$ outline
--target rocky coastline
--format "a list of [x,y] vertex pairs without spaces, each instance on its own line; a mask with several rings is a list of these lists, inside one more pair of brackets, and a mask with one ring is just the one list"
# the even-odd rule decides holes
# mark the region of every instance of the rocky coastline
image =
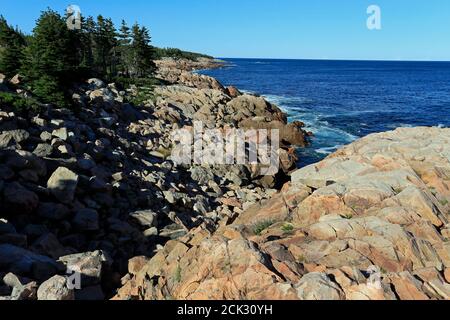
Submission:
[[295,171],[290,182],[268,200],[264,200],[241,213],[234,221],[225,223],[213,234],[201,228],[193,230],[183,237],[169,242],[150,261],[142,257],[131,260],[128,279],[114,299],[178,299],[211,300],[217,299],[266,300],[450,300],[450,227],[449,223],[450,175],[450,129],[428,128],[402,128],[391,132],[371,135],[344,148],[321,162]]
[[[139,106],[128,103],[144,89],[132,86],[126,90],[94,78],[73,89],[73,97],[79,105],[78,111],[44,106],[38,114],[19,114],[2,104],[0,113],[0,300],[63,300],[270,299],[317,300],[383,300],[450,299],[450,130],[435,128],[403,128],[366,137],[343,148],[319,163],[297,170],[295,148],[308,145],[308,135],[300,122],[289,124],[281,110],[260,97],[241,93],[237,88],[224,86],[211,77],[195,74],[193,70],[221,67],[221,62],[207,59],[196,61],[164,59],[156,62],[162,84],[155,87],[153,96]],[[197,120],[212,129],[278,129],[280,133],[279,172],[265,177],[256,165],[175,165],[171,158],[173,151],[172,132],[180,129],[191,130]],[[20,88],[20,77],[9,81],[0,76],[0,91],[16,91],[26,95]],[[67,285],[80,273],[80,290]]]
[[[200,229],[212,235],[222,225],[230,224],[243,212],[262,200],[269,199],[288,178],[296,163],[294,147],[306,145],[308,136],[300,123],[288,124],[281,110],[260,97],[244,94],[234,87],[225,88],[214,78],[196,74],[192,70],[219,67],[222,63],[207,59],[196,61],[166,59],[157,62],[158,76],[165,84],[156,86],[151,97],[139,105],[129,103],[145,89],[134,86],[123,88],[94,78],[73,88],[73,100],[79,105],[75,111],[42,104],[37,112],[20,113],[5,102],[0,108],[0,300],[97,300],[108,299],[117,295],[117,289],[127,284],[131,275],[170,243]],[[171,133],[176,130],[192,128],[194,121],[201,121],[210,128],[252,128],[281,129],[279,154],[282,166],[277,174],[262,177],[258,165],[176,166],[170,159],[172,148]],[[1,76],[0,90],[30,96],[21,86],[19,76],[9,80]],[[78,274],[81,288],[70,286]]]

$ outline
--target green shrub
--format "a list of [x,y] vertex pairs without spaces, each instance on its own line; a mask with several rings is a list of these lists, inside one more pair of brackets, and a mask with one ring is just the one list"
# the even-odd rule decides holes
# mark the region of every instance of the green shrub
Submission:
[[7,107],[11,108],[14,112],[25,113],[32,112],[36,113],[40,111],[41,105],[36,99],[32,98],[26,98],[21,96],[17,94],[5,92],[0,92],[0,105],[3,107]]
[[285,223],[281,228],[281,229],[285,234],[289,234],[293,232],[294,228],[294,226],[293,225],[289,223]]
[[135,85],[137,88],[137,94],[133,96],[127,98],[127,101],[135,106],[140,106],[144,104],[149,100],[155,101],[154,87],[163,84],[160,79],[152,78],[138,78],[136,79],[124,77],[117,77],[114,81],[120,89],[124,90],[130,88],[131,85]]
[[177,265],[177,269],[176,267],[174,278],[177,283],[181,282],[182,276],[181,274],[182,272],[180,265]]
[[153,91],[149,90],[141,90],[137,95],[130,98],[128,98],[128,102],[135,106],[141,106],[145,104],[146,102],[150,100],[153,101],[155,98]]
[[267,220],[259,222],[258,223],[254,225],[253,231],[255,235],[259,235],[258,236],[262,234],[262,232],[270,227],[274,224],[274,221],[270,220]]
[[349,220],[353,218],[353,214],[347,213],[340,216],[344,217],[342,218]]
[[59,107],[66,107],[69,105],[68,100],[65,96],[64,91],[59,85],[56,80],[51,77],[45,75],[40,78],[32,82],[33,93],[38,97],[44,102],[54,104]]

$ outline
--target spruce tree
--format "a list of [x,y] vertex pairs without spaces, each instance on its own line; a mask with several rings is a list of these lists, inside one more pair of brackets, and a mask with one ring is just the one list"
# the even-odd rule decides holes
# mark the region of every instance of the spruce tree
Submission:
[[104,77],[108,77],[110,78],[114,75],[116,67],[115,68],[116,63],[117,65],[115,48],[117,47],[116,33],[114,25],[111,19],[105,19],[103,16],[99,15],[97,19],[96,29],[94,35],[94,63],[97,67],[98,74]]
[[0,72],[4,73],[9,77],[11,77],[18,73],[21,65],[21,61],[25,44],[25,37],[17,30],[8,25],[7,21],[5,20],[3,16],[0,16]]
[[119,70],[122,76],[129,77],[129,67],[131,63],[130,46],[131,40],[131,36],[130,29],[125,21],[123,19],[117,37],[118,37],[118,41],[119,65]]
[[129,45],[131,41],[130,36],[130,29],[127,24],[125,20],[122,20],[120,29],[118,34],[119,44],[119,45],[124,46],[125,46]]
[[156,69],[155,65],[153,61],[154,57],[154,52],[153,47],[149,44],[151,43],[151,39],[148,28],[142,27],[142,28],[136,23],[132,28],[132,42],[130,50],[131,50],[132,60],[131,73],[133,77],[137,78],[150,77]]
[[62,104],[66,104],[63,98],[64,89],[75,77],[78,64],[76,43],[74,43],[74,34],[68,29],[64,20],[58,13],[49,9],[43,12],[38,20],[31,39],[30,44],[26,49],[24,62],[22,67],[22,71],[26,79],[30,83],[32,91],[45,102]]
[[94,70],[94,35],[96,30],[96,26],[95,21],[92,16],[85,18],[82,15],[81,27],[82,25],[81,36],[81,43],[82,57],[80,63],[80,68],[86,72],[84,73],[92,76],[96,76]]

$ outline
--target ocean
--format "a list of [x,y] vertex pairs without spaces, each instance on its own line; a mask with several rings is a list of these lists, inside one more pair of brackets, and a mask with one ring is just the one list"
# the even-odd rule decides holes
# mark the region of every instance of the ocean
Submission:
[[290,121],[299,120],[305,123],[307,130],[314,133],[309,147],[299,150],[299,166],[304,166],[321,160],[341,147],[359,138],[372,133],[392,130],[398,127],[419,126],[433,126],[450,127],[450,62],[359,61],[299,60],[254,59],[225,59],[230,65],[221,69],[198,71],[214,77],[226,85],[233,85],[243,91],[259,94],[285,111],[288,115]]

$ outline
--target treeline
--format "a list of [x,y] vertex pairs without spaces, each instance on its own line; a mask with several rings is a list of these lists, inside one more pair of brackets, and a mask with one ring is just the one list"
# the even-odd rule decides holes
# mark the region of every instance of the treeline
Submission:
[[7,22],[2,15],[0,18],[0,70],[8,76],[14,76],[19,70],[21,66],[21,62],[23,57],[23,49],[26,44],[25,36],[19,30],[9,26]]
[[212,59],[213,57],[206,55],[187,51],[183,51],[179,49],[175,48],[155,48],[155,55],[156,59],[160,59],[166,57],[168,57],[178,59],[183,59],[194,60],[194,61],[200,58],[207,58]]
[[151,45],[150,32],[146,27],[142,27],[137,23],[130,27],[123,21],[120,27],[116,28],[111,20],[100,15],[96,19],[92,17],[82,18],[81,30],[70,30],[67,26],[65,17],[50,9],[41,14],[31,35],[26,36],[8,24],[4,18],[0,16],[0,71],[10,77],[18,73],[24,77],[23,82],[35,95],[45,102],[65,105],[68,100],[67,93],[72,83],[92,77],[113,81],[118,78],[136,79],[151,78],[155,70],[155,65],[153,61],[156,57],[154,49]]

